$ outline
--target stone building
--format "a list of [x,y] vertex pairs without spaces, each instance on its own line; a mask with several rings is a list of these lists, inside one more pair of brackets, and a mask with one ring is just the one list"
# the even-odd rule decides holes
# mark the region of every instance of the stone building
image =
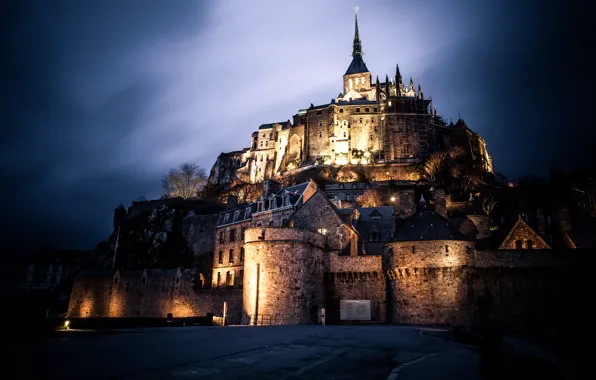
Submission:
[[342,78],[342,91],[327,104],[315,105],[300,110],[293,116],[292,120],[263,124],[252,134],[249,148],[220,155],[211,171],[210,184],[226,186],[237,180],[254,183],[279,175],[302,166],[315,165],[340,165],[386,163],[396,166],[420,162],[434,152],[448,148],[452,140],[463,144],[484,171],[492,172],[492,164],[483,139],[464,125],[447,125],[439,115],[430,98],[424,96],[420,83],[416,88],[412,78],[405,84],[398,66],[394,74],[385,76],[384,81],[380,81],[377,75],[375,80],[363,59],[363,48],[356,15],[351,63]]

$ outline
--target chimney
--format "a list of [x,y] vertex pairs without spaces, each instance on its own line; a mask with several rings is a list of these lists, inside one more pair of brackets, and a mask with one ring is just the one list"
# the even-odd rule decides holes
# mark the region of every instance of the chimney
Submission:
[[272,194],[277,193],[280,189],[280,183],[270,179],[268,179],[263,182],[263,197],[266,198],[270,196]]
[[238,200],[237,196],[230,194],[228,194],[227,199],[227,208],[228,210],[236,208],[238,201]]
[[433,197],[435,209],[434,211],[438,214],[444,218],[448,218],[447,217],[446,199],[444,190],[440,189],[434,190]]

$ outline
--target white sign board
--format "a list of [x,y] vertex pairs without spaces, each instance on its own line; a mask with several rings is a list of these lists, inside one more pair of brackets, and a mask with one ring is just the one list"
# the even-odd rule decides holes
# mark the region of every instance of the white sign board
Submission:
[[371,320],[371,300],[340,300],[340,320]]

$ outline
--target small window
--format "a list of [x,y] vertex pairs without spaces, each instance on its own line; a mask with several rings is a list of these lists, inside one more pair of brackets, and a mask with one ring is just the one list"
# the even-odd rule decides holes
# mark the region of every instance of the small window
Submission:
[[234,228],[230,229],[229,234],[230,242],[234,242],[235,240],[236,230],[237,229]]
[[343,137],[346,138],[347,136],[347,132],[344,131],[343,133]]
[[416,253],[416,249],[415,246],[410,247],[412,248],[412,254],[415,254]]
[[224,217],[224,221],[223,224],[227,224],[229,219],[229,215],[227,212]]
[[260,147],[264,146],[263,145],[263,141],[260,142]]
[[241,232],[241,237],[243,241],[244,241],[246,229],[246,227],[242,227]]
[[341,108],[339,112],[342,113],[345,111],[342,109]]
[[238,210],[237,209],[234,213],[233,221],[237,221],[238,220],[240,211]]
[[445,247],[445,252],[448,253],[449,252],[449,248],[447,244]]
[[323,122],[321,121],[319,121],[319,127],[322,127],[323,126]]
[[373,140],[373,136],[371,133],[370,138],[371,142]]
[[520,249],[524,248],[522,246],[522,241],[520,240],[516,240],[515,243],[515,249]]
[[347,126],[348,122],[347,124],[347,120],[344,120],[343,122],[343,126]]
[[220,243],[223,243],[225,239],[224,235],[224,231],[222,231],[221,230],[219,239]]
[[240,255],[239,259],[241,263],[244,262],[244,247],[241,247],[240,250]]
[[321,234],[326,235],[327,231],[325,228],[320,228],[322,229],[318,229],[318,232]]
[[316,114],[317,116],[321,116],[322,115],[322,111],[320,110],[318,110]]
[[359,113],[360,112],[360,108],[356,108],[356,112]]
[[238,281],[239,286],[242,286],[243,282],[243,280],[244,270],[240,270],[239,272]]
[[376,107],[374,107],[373,110],[374,112],[378,112],[378,108]]
[[361,79],[357,78],[356,77],[355,83],[358,84],[359,84],[359,80]]
[[270,199],[269,204],[269,209],[273,209],[276,208],[276,201],[275,197],[274,197]]
[[279,143],[283,142],[282,141],[282,138],[280,136]]
[[529,249],[533,249],[533,241],[531,240],[527,240],[526,245],[528,250]]
[[362,123],[363,121],[362,117],[361,119],[360,117],[359,122]]
[[365,112],[368,112],[366,113],[370,112],[370,109],[369,108],[365,108]]
[[229,260],[228,260],[230,264],[233,264],[234,262],[234,251],[235,250],[231,249],[229,251]]
[[244,218],[247,219],[250,217],[251,211],[250,207],[245,210],[245,214]]
[[221,286],[221,274],[219,271],[217,274],[217,281],[216,286]]
[[223,264],[223,251],[219,251],[218,262],[219,264]]
[[228,271],[226,274],[226,285],[229,286],[233,286],[234,283],[233,278],[233,271]]
[[371,231],[370,234],[370,240],[371,242],[375,242],[379,241],[379,232],[377,231]]
[[319,138],[322,138],[322,132],[319,132]]

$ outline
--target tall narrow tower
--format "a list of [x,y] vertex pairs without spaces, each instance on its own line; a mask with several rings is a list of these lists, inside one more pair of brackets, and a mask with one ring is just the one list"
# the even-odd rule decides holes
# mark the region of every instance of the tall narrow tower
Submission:
[[360,39],[357,14],[359,7],[355,7],[355,32],[353,42],[352,62],[351,63],[343,77],[344,86],[343,97],[344,100],[353,100],[368,96],[370,92],[372,83],[371,84],[372,79],[371,75],[363,60],[362,43]]

